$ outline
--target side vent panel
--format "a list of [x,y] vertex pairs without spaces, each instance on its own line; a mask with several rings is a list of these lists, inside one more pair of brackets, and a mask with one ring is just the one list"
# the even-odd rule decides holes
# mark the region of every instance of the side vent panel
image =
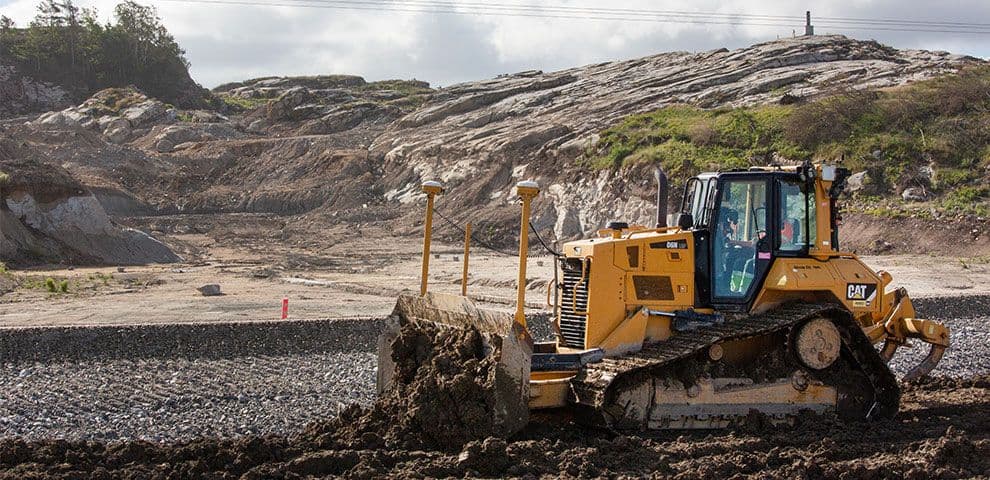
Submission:
[[670,277],[666,276],[642,275],[633,275],[633,281],[637,300],[664,301],[670,301],[674,300],[674,294]]

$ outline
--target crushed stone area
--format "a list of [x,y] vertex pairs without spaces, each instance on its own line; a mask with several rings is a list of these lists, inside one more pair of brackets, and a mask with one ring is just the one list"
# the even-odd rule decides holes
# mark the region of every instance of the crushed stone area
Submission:
[[[960,377],[990,373],[990,352],[985,351],[990,342],[990,315],[973,318],[949,319],[940,320],[951,330],[951,345],[945,352],[943,358],[930,375]],[[919,363],[929,352],[929,346],[915,340],[907,347],[899,348],[889,365],[896,375],[902,375]]]
[[[986,350],[986,346],[990,344],[990,296],[973,296],[941,297],[922,298],[913,300],[918,316],[943,322],[950,330],[950,348],[946,350],[942,359],[931,375],[938,376],[965,377],[990,373],[990,354]],[[929,352],[928,346],[915,340],[909,347],[899,348],[890,363],[891,369],[898,375],[902,375],[920,362]]]
[[311,422],[332,418],[348,404],[373,402],[376,356],[369,352],[324,352],[281,356],[248,356],[218,359],[117,359],[113,360],[0,365],[0,389],[4,396],[0,406],[0,436],[21,436],[28,439],[57,438],[96,440],[143,439],[153,441],[172,441],[203,436],[224,438],[252,434],[288,434]]
[[369,352],[375,349],[377,336],[383,326],[382,319],[368,318],[300,321],[231,322],[207,324],[154,324],[113,326],[4,328],[0,328],[0,361],[5,363],[48,362],[150,358],[207,358],[216,359],[255,355],[286,355],[332,351],[346,351]]
[[383,323],[378,319],[302,321],[181,325],[147,325],[120,327],[67,327],[0,330],[0,391],[5,392],[0,405],[0,436],[22,436],[29,439],[55,438],[94,440],[143,439],[153,441],[173,441],[204,436],[225,438],[249,434],[285,434],[299,430],[306,424],[335,417],[347,404],[367,404],[373,401],[377,355],[373,352]]
[[[314,322],[287,322],[277,329],[272,322],[211,325],[153,325],[130,327],[22,329],[0,330],[0,342],[5,352],[0,364],[0,389],[7,393],[0,405],[0,436],[23,436],[29,439],[62,438],[73,440],[144,439],[154,441],[186,440],[202,436],[226,438],[249,434],[288,434],[299,431],[311,422],[333,418],[348,404],[370,405],[375,397],[376,341],[383,322],[369,319]],[[953,344],[933,374],[958,378],[990,374],[990,357],[985,350],[990,341],[990,310],[986,296],[945,299],[917,299],[918,314],[944,321],[953,330]],[[903,374],[928,352],[919,346],[900,349],[891,364],[894,373]],[[530,315],[528,324],[537,339],[551,338],[553,330],[546,315]],[[961,318],[976,313],[981,317]]]

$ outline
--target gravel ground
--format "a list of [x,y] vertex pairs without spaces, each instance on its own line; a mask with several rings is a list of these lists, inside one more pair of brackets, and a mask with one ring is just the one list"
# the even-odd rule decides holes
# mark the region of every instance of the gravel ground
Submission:
[[[0,392],[0,437],[19,435],[29,439],[53,438],[114,440],[132,438],[160,441],[184,440],[202,436],[233,437],[247,434],[294,433],[310,423],[334,417],[343,405],[355,402],[367,404],[374,400],[375,363],[374,344],[380,324],[377,320],[344,320],[320,322],[294,322],[278,327],[270,323],[202,326],[180,325],[93,329],[0,330]],[[990,373],[990,355],[985,350],[990,341],[990,299],[984,297],[940,299],[920,299],[915,302],[920,315],[945,321],[952,330],[953,344],[934,374],[959,378]],[[891,366],[901,374],[927,353],[923,348],[902,348]],[[530,321],[537,339],[551,334],[545,319],[534,316]]]
[[[990,353],[986,350],[990,342],[990,316],[965,319],[947,319],[942,321],[951,329],[951,346],[946,351],[941,361],[931,374],[933,376],[946,376],[959,378],[990,373]],[[919,342],[914,342],[908,347],[899,348],[889,365],[897,375],[902,375],[919,363],[929,353],[929,348]]]
[[28,365],[3,364],[0,368],[0,391],[5,392],[0,407],[0,436],[19,435],[29,439],[60,437],[72,439],[112,440],[134,438],[156,441],[168,441],[199,436],[229,437],[247,434],[284,434],[294,432],[311,422],[329,419],[348,403],[370,403],[374,398],[375,355],[371,353],[333,352],[278,356],[250,356],[227,359],[152,359],[43,363]]
[[[941,361],[931,374],[935,376],[947,376],[959,378],[990,373],[990,353],[986,349],[990,342],[990,296],[961,296],[959,297],[939,297],[915,299],[913,302],[919,317],[937,320],[949,327],[951,346],[946,351]],[[902,375],[924,358],[929,352],[928,347],[916,341],[909,347],[900,347],[890,363],[891,368],[897,375]]]
[[0,330],[0,392],[0,437],[18,435],[30,439],[51,438],[112,440],[131,438],[168,441],[207,436],[216,437],[295,432],[311,422],[332,418],[346,403],[370,403],[374,398],[376,364],[375,345],[382,324],[376,319],[199,325],[152,325],[123,327],[12,329]]

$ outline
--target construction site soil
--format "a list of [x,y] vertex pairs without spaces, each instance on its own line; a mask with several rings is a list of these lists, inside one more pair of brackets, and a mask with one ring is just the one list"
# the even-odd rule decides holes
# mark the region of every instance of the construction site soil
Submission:
[[[795,426],[780,428],[754,426],[748,429],[715,433],[667,433],[651,435],[627,435],[587,429],[568,423],[535,422],[512,440],[491,437],[470,441],[456,449],[462,438],[454,427],[448,440],[420,435],[421,431],[390,422],[387,416],[408,403],[393,396],[369,409],[352,406],[331,422],[312,425],[303,433],[294,437],[248,436],[232,440],[203,439],[175,444],[159,444],[141,441],[106,443],[57,440],[30,442],[18,439],[0,440],[0,478],[296,478],[315,476],[341,476],[353,478],[421,477],[549,477],[652,476],[678,478],[970,478],[990,475],[990,409],[987,399],[990,378],[984,376],[965,379],[936,379],[904,386],[903,410],[895,419],[876,423],[842,424],[823,418],[802,418]],[[436,432],[446,426],[438,423],[431,428]],[[424,448],[431,444],[444,448]]]
[[[791,428],[760,427],[714,432],[618,433],[579,426],[566,417],[534,418],[529,427],[509,439],[488,437],[484,423],[457,430],[455,405],[482,405],[475,383],[445,383],[472,369],[461,359],[446,358],[450,371],[422,370],[432,380],[433,397],[417,396],[413,388],[375,404],[375,339],[399,289],[417,282],[419,242],[388,237],[332,244],[344,234],[323,235],[324,243],[285,246],[259,237],[224,241],[190,232],[179,237],[196,252],[195,261],[176,266],[29,271],[12,276],[16,286],[0,307],[4,325],[0,341],[0,478],[296,478],[313,476],[380,477],[531,477],[656,476],[661,477],[954,478],[990,475],[986,459],[990,450],[988,389],[990,384],[988,266],[985,260],[919,256],[868,258],[872,266],[887,269],[914,294],[920,315],[945,321],[953,332],[953,345],[934,374],[954,377],[905,386],[900,414],[890,421],[845,425],[822,418],[805,418]],[[506,299],[513,294],[515,258],[496,255],[472,255],[471,296]],[[433,290],[459,292],[460,247],[438,245],[431,280]],[[534,257],[528,302],[541,303],[552,261]],[[73,293],[51,296],[31,286],[44,275],[71,279]],[[900,350],[891,367],[901,375],[923,352],[917,348]],[[291,321],[250,322],[275,313],[282,297],[291,298]],[[194,294],[202,283],[222,283],[225,295],[205,298]],[[530,319],[534,336],[544,338],[552,332],[544,316]],[[363,317],[318,322],[304,319],[357,316]],[[175,319],[196,319],[200,324],[178,324]]]
[[801,417],[794,426],[772,427],[757,421],[740,429],[715,432],[616,432],[582,427],[560,412],[536,416],[524,431],[508,439],[493,436],[491,401],[486,392],[494,371],[476,332],[452,333],[404,326],[396,347],[398,361],[395,386],[370,405],[351,404],[333,419],[312,423],[299,433],[280,435],[241,435],[230,439],[202,438],[178,442],[100,441],[8,438],[0,440],[0,478],[299,478],[333,476],[356,478],[424,477],[549,477],[648,476],[679,478],[966,478],[990,475],[990,375],[928,379],[904,385],[901,412],[892,420],[848,424],[824,417]]

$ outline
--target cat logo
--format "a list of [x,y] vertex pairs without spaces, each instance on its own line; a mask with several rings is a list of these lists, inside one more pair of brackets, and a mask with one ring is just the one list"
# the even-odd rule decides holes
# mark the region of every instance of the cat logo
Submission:
[[876,295],[877,288],[876,284],[859,284],[851,283],[847,285],[847,292],[846,299],[854,301],[854,306],[870,306]]

